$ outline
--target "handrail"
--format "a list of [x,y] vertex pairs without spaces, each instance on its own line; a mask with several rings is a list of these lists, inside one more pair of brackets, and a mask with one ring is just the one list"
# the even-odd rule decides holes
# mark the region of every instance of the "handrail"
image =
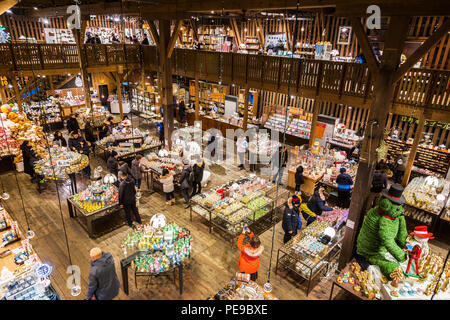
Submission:
[[[286,93],[289,85],[292,94],[312,97],[322,94],[334,97],[336,100],[356,98],[363,104],[372,97],[375,74],[371,74],[366,64],[307,59],[294,59],[283,57],[267,56],[182,49],[175,49],[172,56],[172,69],[174,74],[218,82],[247,85],[253,88],[277,91]],[[0,70],[15,71],[79,68],[77,46],[73,44],[46,44],[10,43],[0,45]],[[450,71],[416,68],[410,70],[399,80],[393,101],[395,103],[417,107],[427,107],[441,110],[450,111]],[[105,67],[124,64],[137,65],[144,61],[144,70],[157,71],[158,55],[156,46],[126,45],[126,59],[123,44],[83,44],[82,49],[88,68]]]

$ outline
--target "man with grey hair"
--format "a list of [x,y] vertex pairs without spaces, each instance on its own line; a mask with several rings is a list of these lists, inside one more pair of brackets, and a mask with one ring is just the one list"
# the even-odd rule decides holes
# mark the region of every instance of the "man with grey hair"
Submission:
[[87,300],[111,300],[118,295],[120,284],[116,272],[113,258],[111,254],[104,252],[99,248],[96,247],[90,250],[91,266],[89,273],[89,283],[88,287]]

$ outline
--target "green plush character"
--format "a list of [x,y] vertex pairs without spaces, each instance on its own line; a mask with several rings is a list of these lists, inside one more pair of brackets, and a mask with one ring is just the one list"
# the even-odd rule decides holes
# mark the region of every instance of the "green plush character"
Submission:
[[[404,261],[408,258],[406,252],[402,250],[405,246],[407,235],[406,222],[403,214],[404,210],[402,206],[405,202],[405,198],[402,196],[403,188],[400,184],[394,184],[388,191],[384,190],[383,195],[376,206],[368,211],[357,239],[357,253],[367,259],[371,264],[379,266],[383,274],[390,279],[391,273],[400,266],[399,263]],[[386,259],[386,253],[389,252],[398,262],[394,262]]]

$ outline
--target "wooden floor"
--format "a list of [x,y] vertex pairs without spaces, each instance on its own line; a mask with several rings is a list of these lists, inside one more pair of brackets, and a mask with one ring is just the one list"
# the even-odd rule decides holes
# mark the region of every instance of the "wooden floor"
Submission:
[[[69,217],[66,199],[70,195],[69,185],[61,186],[59,192],[65,226],[68,234],[72,264],[81,268],[81,283],[82,293],[77,297],[72,297],[65,283],[70,275],[65,272],[69,264],[55,183],[48,183],[40,195],[35,184],[31,184],[29,176],[18,172],[17,177],[24,197],[25,207],[31,228],[37,234],[31,241],[38,254],[43,261],[53,265],[52,284],[63,299],[85,299],[88,283],[88,275],[90,266],[89,251],[92,247],[97,246],[113,255],[115,260],[117,273],[121,282],[119,262],[124,256],[120,247],[121,241],[130,230],[126,225],[99,238],[91,239],[77,221]],[[160,193],[149,194],[143,182],[143,196],[140,201],[139,209],[143,221],[147,222],[153,214],[161,212],[181,226],[190,228],[194,241],[192,257],[184,271],[184,292],[180,297],[178,289],[171,278],[155,278],[146,289],[146,279],[138,279],[139,290],[134,287],[134,276],[129,271],[129,284],[130,292],[128,296],[121,291],[118,299],[196,299],[203,300],[214,294],[232,278],[238,267],[239,250],[214,232],[210,235],[208,227],[203,219],[195,214],[192,223],[189,219],[189,210],[185,209],[180,195],[175,206],[169,207],[165,205],[164,195]],[[277,249],[281,246],[283,233],[279,222],[275,229],[275,239],[271,270],[271,282],[274,288],[273,293],[281,299],[328,299],[331,283],[324,278],[306,298],[306,283],[300,279],[289,276],[284,272],[274,273],[277,253]],[[5,206],[26,232],[26,220],[13,171],[0,175],[6,190],[11,195]],[[240,171],[234,166],[214,166],[207,166],[212,173],[211,181],[208,187],[221,184],[231,179],[238,178],[245,171]],[[262,243],[266,249],[262,255],[258,282],[262,285],[267,281],[272,235],[272,230],[268,230],[261,237]],[[90,167],[94,168],[99,164],[105,167],[104,159],[94,158]],[[86,178],[78,177],[79,192],[87,182]]]

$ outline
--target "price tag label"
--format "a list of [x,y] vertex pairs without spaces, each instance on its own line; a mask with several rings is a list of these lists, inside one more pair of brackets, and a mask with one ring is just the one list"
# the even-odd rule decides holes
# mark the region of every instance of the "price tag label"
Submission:
[[354,229],[354,221],[350,220],[347,220],[346,225],[348,228],[353,229]]

